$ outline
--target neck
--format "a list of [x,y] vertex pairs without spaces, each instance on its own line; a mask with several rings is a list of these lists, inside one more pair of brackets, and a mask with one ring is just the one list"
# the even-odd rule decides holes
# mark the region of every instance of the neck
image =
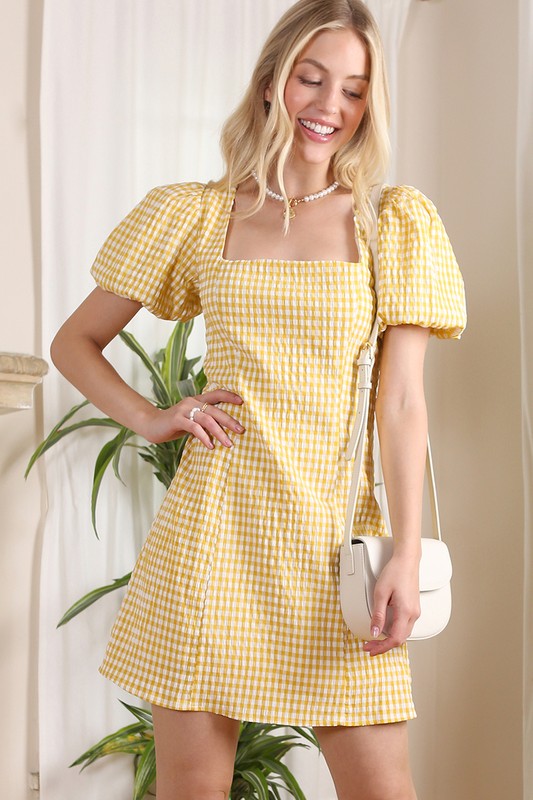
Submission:
[[[299,198],[322,190],[331,184],[334,180],[333,174],[328,166],[320,165],[311,165],[297,166],[288,164],[285,168],[284,173],[284,181],[287,194],[289,198]],[[274,172],[271,182],[269,179],[268,184],[270,188],[279,193],[280,188]]]

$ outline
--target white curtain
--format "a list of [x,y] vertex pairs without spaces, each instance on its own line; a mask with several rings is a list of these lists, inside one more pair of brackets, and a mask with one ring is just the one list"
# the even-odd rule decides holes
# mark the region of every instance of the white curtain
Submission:
[[533,0],[520,1],[519,101],[517,156],[517,190],[518,258],[521,335],[522,409],[522,436],[523,448],[525,541],[524,598],[524,729],[523,752],[524,776],[524,798],[533,797],[533,561],[533,326],[531,318],[531,310],[533,302],[533,281],[531,268],[533,263],[533,30]]
[[391,97],[391,138],[392,146],[391,163],[389,173],[389,179],[393,183],[396,170],[397,116],[398,60],[401,45],[407,19],[412,0],[364,0],[378,22],[385,48]]
[[[43,342],[49,343],[60,324],[93,287],[88,271],[98,247],[116,222],[154,185],[194,179],[203,181],[221,174],[218,143],[220,125],[241,95],[265,35],[293,0],[151,0],[44,0],[44,31],[41,94],[43,255]],[[58,631],[55,624],[68,606],[86,592],[129,571],[163,491],[133,454],[126,462],[123,475],[126,487],[109,475],[102,488],[98,518],[100,541],[93,534],[90,522],[90,493],[94,460],[106,437],[91,432],[73,434],[46,455],[48,510],[44,534],[40,596],[39,705],[41,800],[130,800],[133,767],[129,756],[104,759],[81,774],[67,765],[101,737],[133,720],[116,698],[133,701],[98,675],[97,669],[120,597],[113,593]],[[388,51],[393,90],[397,51],[410,0],[368,0],[382,27]],[[49,430],[80,397],[53,369],[45,387],[45,430]],[[331,800],[335,797],[325,766],[311,753],[308,761],[293,760],[309,800]],[[129,327],[151,353],[160,347],[173,328],[142,311]],[[119,342],[111,345],[108,353],[125,378],[147,392],[147,383],[134,359]],[[202,354],[204,346],[202,318],[198,318],[190,342],[189,355]],[[131,492],[141,482],[142,492]]]
[[[206,180],[221,173],[218,145],[219,125],[237,101],[265,34],[291,0],[251,3],[247,0],[153,0],[45,0],[42,76],[43,341],[49,343],[56,329],[93,286],[88,270],[100,244],[117,221],[154,185],[193,179]],[[131,757],[105,759],[81,774],[67,765],[103,736],[133,720],[116,698],[132,701],[96,672],[120,598],[116,592],[59,630],[54,627],[65,609],[84,593],[129,571],[162,493],[159,484],[154,487],[149,471],[132,458],[122,477],[131,488],[141,475],[143,487],[138,497],[111,476],[105,481],[98,520],[101,540],[97,542],[90,525],[90,491],[94,459],[105,437],[77,433],[46,456],[49,506],[44,534],[41,587],[39,694],[41,800],[98,800],[131,798],[132,766]],[[79,397],[53,370],[46,385],[45,429],[49,429]],[[151,353],[160,347],[173,328],[142,311],[129,327]],[[144,389],[135,361],[119,342],[110,346],[110,357],[127,379]],[[202,323],[199,319],[190,341],[190,354],[201,354],[204,344]]]

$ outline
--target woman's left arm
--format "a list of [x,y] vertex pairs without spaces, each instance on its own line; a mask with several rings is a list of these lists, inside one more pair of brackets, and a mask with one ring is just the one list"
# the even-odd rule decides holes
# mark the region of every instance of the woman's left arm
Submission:
[[427,441],[427,418],[423,380],[423,368],[429,333],[428,329],[410,325],[400,325],[387,328],[384,335],[376,413],[383,471],[394,543],[393,555],[376,584],[373,615],[371,625],[373,635],[378,636],[384,627],[388,605],[392,608],[392,622],[387,639],[366,642],[363,649],[373,655],[381,654],[405,642],[420,612],[419,597],[419,574],[422,503]]

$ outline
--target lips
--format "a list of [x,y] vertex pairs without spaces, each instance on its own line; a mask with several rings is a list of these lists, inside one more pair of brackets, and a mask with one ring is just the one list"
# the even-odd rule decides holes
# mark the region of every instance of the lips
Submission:
[[306,128],[322,135],[327,135],[332,134],[336,130],[334,126],[330,126],[311,121],[300,119],[300,123]]
[[309,137],[316,141],[326,142],[331,139],[338,129],[333,126],[311,120],[303,119],[299,119],[298,121],[301,126]]

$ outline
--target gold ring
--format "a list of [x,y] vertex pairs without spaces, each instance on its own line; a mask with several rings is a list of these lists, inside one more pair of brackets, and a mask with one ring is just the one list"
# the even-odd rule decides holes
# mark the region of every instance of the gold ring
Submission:
[[208,402],[205,402],[201,408],[201,411],[204,412],[206,408],[209,404]]

